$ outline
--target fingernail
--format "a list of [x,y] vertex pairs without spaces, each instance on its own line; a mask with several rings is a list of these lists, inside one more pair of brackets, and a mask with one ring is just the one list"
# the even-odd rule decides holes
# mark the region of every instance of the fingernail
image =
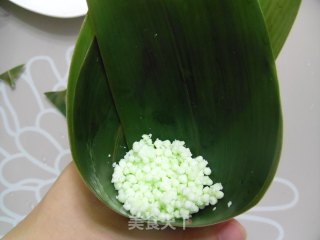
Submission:
[[227,223],[220,229],[218,239],[221,240],[245,240],[246,238],[246,234],[244,229],[241,224],[236,221],[231,221]]

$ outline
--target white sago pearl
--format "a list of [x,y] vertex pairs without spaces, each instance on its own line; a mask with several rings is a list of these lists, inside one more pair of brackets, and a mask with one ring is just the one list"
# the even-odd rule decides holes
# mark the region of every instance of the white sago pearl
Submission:
[[168,140],[162,141],[158,139],[153,143],[151,138],[151,134],[148,135],[143,135],[141,140],[133,143],[132,150],[128,151],[123,159],[113,164],[114,170],[112,177],[112,182],[118,192],[117,199],[122,203],[125,210],[129,211],[131,215],[147,220],[165,221],[177,219],[188,219],[190,215],[197,212],[210,204],[215,205],[219,199],[223,197],[222,187],[221,183],[214,184],[209,176],[213,172],[207,167],[208,163],[201,155],[193,158],[190,149],[186,148],[184,141],[174,140],[172,143]]
[[203,169],[205,170],[203,171],[205,175],[210,175],[211,173],[211,169],[207,167]]

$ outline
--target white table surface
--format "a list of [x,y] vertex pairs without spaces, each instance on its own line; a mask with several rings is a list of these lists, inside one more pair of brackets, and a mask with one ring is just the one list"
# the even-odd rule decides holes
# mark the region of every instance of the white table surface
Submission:
[[[83,19],[56,19],[35,14],[22,9],[6,1],[0,1],[0,73],[22,63],[26,63],[25,71],[17,83],[17,88],[13,91],[6,85],[0,82],[0,237],[17,224],[38,203],[64,167],[71,159],[68,143],[65,118],[46,101],[43,92],[65,88],[73,46]],[[276,239],[299,240],[320,240],[320,234],[320,77],[320,0],[303,0],[299,14],[287,41],[277,61],[284,120],[284,141],[280,164],[274,181],[264,198],[258,206],[237,218],[246,226],[249,240],[271,240]]]

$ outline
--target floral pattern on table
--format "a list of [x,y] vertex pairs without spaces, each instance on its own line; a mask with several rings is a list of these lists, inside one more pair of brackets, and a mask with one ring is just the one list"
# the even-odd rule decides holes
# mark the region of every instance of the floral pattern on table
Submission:
[[[53,107],[45,97],[44,92],[65,89],[67,80],[68,72],[60,74],[54,60],[47,56],[36,56],[26,63],[25,70],[18,80],[16,89],[13,91],[3,83],[0,84],[0,137],[1,141],[0,148],[0,236],[3,235],[25,217],[41,199],[50,187],[65,166],[71,160],[67,136],[67,130],[65,118]],[[73,47],[70,47],[66,53],[66,63],[69,67]],[[49,74],[45,76],[40,76],[37,72],[43,72],[44,68]]]

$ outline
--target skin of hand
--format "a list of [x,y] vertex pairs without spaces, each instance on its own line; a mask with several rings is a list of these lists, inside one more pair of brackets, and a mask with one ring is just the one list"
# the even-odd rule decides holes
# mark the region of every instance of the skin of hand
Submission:
[[142,230],[137,229],[129,230],[128,223],[128,219],[114,212],[108,208],[95,197],[85,185],[77,171],[74,163],[70,163],[65,169],[43,199],[24,220],[20,223],[5,236],[3,240],[69,240],[147,240],[169,239],[178,240],[189,240],[193,239],[202,240],[244,240],[246,235],[242,226],[235,220],[230,221],[211,226],[199,228],[188,228],[184,230],[180,228],[172,229],[169,227],[162,230],[146,230],[145,228]]

